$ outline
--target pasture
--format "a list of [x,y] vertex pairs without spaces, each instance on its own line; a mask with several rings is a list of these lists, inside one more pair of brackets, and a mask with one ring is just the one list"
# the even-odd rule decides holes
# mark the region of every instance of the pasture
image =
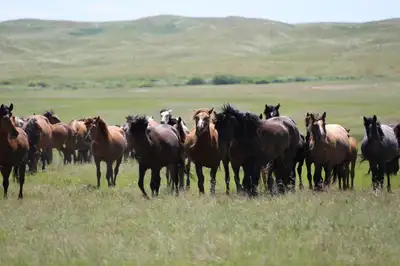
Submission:
[[[94,164],[64,166],[59,158],[45,171],[26,178],[23,201],[17,201],[17,185],[11,181],[8,201],[0,200],[0,265],[182,265],[197,264],[218,265],[222,264],[241,265],[248,263],[252,265],[379,265],[393,265],[400,260],[400,239],[398,207],[400,200],[398,189],[400,183],[397,177],[392,178],[393,194],[383,193],[376,195],[370,193],[371,177],[365,175],[368,169],[367,162],[356,166],[355,191],[338,192],[336,185],[330,192],[315,194],[307,190],[276,198],[261,197],[250,201],[237,196],[231,186],[232,196],[225,195],[222,169],[218,171],[216,197],[209,196],[209,170],[205,171],[205,196],[198,196],[197,180],[192,180],[190,190],[176,198],[165,191],[165,174],[163,169],[161,195],[149,201],[143,199],[137,184],[138,175],[137,162],[131,161],[122,163],[116,188],[107,188],[104,176],[104,166],[101,190],[93,189],[96,182]],[[281,104],[281,114],[292,116],[303,133],[305,112],[327,112],[327,122],[343,124],[360,142],[363,132],[362,116],[376,114],[382,123],[398,122],[399,82],[379,80],[350,82],[253,85],[130,88],[84,90],[65,90],[21,88],[1,90],[0,103],[14,103],[14,115],[23,116],[51,109],[65,122],[82,117],[100,115],[109,124],[123,124],[126,115],[133,114],[153,115],[158,121],[160,108],[172,108],[174,116],[181,116],[189,126],[194,124],[190,119],[193,108],[218,108],[224,103],[230,102],[240,109],[261,113],[265,104]],[[307,187],[306,174],[303,168],[303,183]],[[149,177],[147,173],[144,186],[148,189]]]

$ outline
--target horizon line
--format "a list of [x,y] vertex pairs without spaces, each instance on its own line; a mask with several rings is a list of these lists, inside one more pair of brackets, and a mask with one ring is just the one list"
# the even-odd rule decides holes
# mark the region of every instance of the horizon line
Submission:
[[188,16],[176,14],[160,14],[158,15],[154,15],[139,17],[135,19],[108,20],[84,20],[62,19],[35,18],[34,17],[30,18],[29,17],[10,19],[4,20],[0,20],[0,23],[4,23],[9,22],[21,20],[28,20],[51,21],[67,22],[86,23],[99,23],[122,22],[132,22],[151,18],[158,17],[162,17],[162,16],[166,17],[170,16],[171,17],[189,18],[196,19],[213,19],[217,18],[222,19],[231,18],[235,18],[252,19],[270,21],[275,22],[292,25],[307,24],[315,24],[322,23],[337,24],[341,23],[346,24],[359,24],[375,22],[380,22],[394,20],[400,20],[400,17],[391,17],[380,19],[360,21],[321,21],[299,22],[291,23],[260,17],[253,17],[233,15],[221,16]]

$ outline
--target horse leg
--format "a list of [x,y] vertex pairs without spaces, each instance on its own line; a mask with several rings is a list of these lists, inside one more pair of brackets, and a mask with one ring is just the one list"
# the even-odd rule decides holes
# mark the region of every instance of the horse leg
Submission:
[[351,164],[350,172],[351,178],[351,185],[350,189],[353,190],[354,190],[354,185],[355,171],[355,167],[356,161],[352,161]]
[[18,167],[17,165],[13,167],[13,181],[17,183],[19,183]]
[[200,194],[204,194],[204,176],[202,168],[202,165],[195,163],[195,168],[198,179],[198,184],[199,192]]
[[[265,188],[265,191],[270,191],[271,195],[275,195],[276,193],[274,185],[275,182],[274,181],[272,174],[274,170],[274,166],[273,161],[270,161],[265,167],[265,175],[263,176],[263,180]],[[275,174],[276,176],[276,173]]]
[[191,160],[189,159],[187,159],[186,170],[186,177],[187,175],[186,182],[186,189],[188,190],[190,187],[190,174],[191,164]]
[[299,189],[302,190],[304,189],[304,186],[302,180],[302,169],[304,162],[304,158],[300,158],[302,159],[298,160],[297,165],[297,172],[299,179]]
[[235,167],[231,164],[232,169],[234,173],[234,178],[236,186],[237,192],[237,194],[240,194],[242,190],[242,186],[240,182],[239,172],[240,168],[241,167],[236,167],[235,165]]
[[170,188],[171,186],[170,171],[169,166],[170,168],[169,164],[167,167],[166,165],[166,174],[167,188]]
[[314,181],[314,189],[317,191],[322,189],[322,166],[314,163]]
[[178,164],[174,164],[170,166],[170,170],[171,176],[170,175],[171,180],[172,188],[171,192],[173,193],[175,188],[176,196],[179,196],[179,192],[180,178],[182,176],[181,181],[183,181],[183,169],[184,165]]
[[20,163],[18,167],[19,183],[20,187],[19,190],[19,194],[18,198],[21,199],[23,198],[23,186],[25,181],[26,167],[25,163],[24,161]]
[[97,188],[100,188],[100,184],[101,172],[100,166],[101,160],[99,158],[95,157],[94,159],[96,167],[97,184]]
[[10,174],[12,170],[12,167],[7,166],[3,166],[1,169],[1,171],[3,178],[3,183],[4,195],[4,199],[7,199],[8,195],[9,179]]
[[106,178],[108,183],[108,187],[112,187],[113,185],[113,161],[110,161],[106,163],[107,168],[106,173]]
[[[391,171],[392,170],[394,169],[387,169],[387,165],[384,163],[383,162],[380,166],[382,165],[382,170],[380,171],[382,176],[382,185],[383,183],[384,175],[386,172],[387,180],[387,192],[390,193],[391,193],[391,183],[390,179]],[[393,162],[392,160],[390,167],[391,165],[392,167]]]
[[46,150],[42,150],[40,154],[40,156],[42,164],[42,171],[44,171],[46,166],[46,156],[47,158],[45,151]]
[[229,164],[229,158],[225,158],[223,161],[223,165],[225,174],[226,192],[227,195],[231,194],[230,193],[230,181]]
[[138,185],[140,189],[142,192],[143,196],[147,199],[149,199],[149,198],[144,188],[144,180],[145,174],[147,170],[146,166],[145,168],[140,162],[139,164],[139,174]]
[[[310,158],[308,157],[310,156],[306,156],[305,160],[307,173],[307,177],[309,184],[309,189],[312,190],[313,190],[312,179],[312,173],[311,168],[312,162]],[[315,178],[314,181],[315,183]],[[315,172],[315,169],[314,170]]]
[[[210,182],[211,184],[210,189],[210,193],[211,195],[215,195],[216,178],[216,174],[218,169],[218,165],[217,167],[214,167],[210,169],[210,179],[211,177]],[[229,192],[228,193],[229,195]]]
[[151,171],[151,175],[150,186],[152,194],[152,197],[154,197],[158,196],[158,190],[159,186],[158,185],[159,181],[158,180],[160,176],[160,169],[153,168]]
[[372,183],[373,191],[375,191],[377,187],[378,183],[377,176],[377,165],[374,163],[370,161],[369,163],[372,176]]
[[114,174],[113,183],[112,181],[114,188],[116,185],[116,180],[117,176],[119,173],[119,168],[122,162],[123,157],[122,156],[116,160],[116,164],[114,170]]

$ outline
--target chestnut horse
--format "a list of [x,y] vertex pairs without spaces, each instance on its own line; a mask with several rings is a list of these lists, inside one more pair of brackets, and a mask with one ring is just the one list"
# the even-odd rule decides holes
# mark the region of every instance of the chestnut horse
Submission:
[[[91,142],[86,140],[87,130],[86,125],[85,127],[84,120],[86,119],[81,119],[77,120],[73,120],[68,124],[71,129],[75,138],[74,142],[75,144],[74,152],[73,153],[74,163],[89,163],[90,161],[90,156],[89,158],[90,152]],[[77,155],[75,154],[75,150],[77,151]]]
[[39,156],[42,162],[42,170],[45,170],[46,163],[49,159],[48,156],[48,152],[46,155],[46,151],[51,150],[52,132],[52,128],[50,123],[48,119],[41,115],[33,115],[29,116],[27,122],[23,126],[23,130],[27,133],[30,147],[28,154],[28,162],[29,170],[32,174],[37,172],[37,167]]
[[[107,166],[106,177],[109,187],[116,186],[116,179],[119,172],[119,168],[123,158],[124,151],[126,150],[127,144],[124,131],[120,128],[115,126],[108,126],[100,116],[98,116],[91,118],[87,118],[84,122],[87,129],[88,135],[92,141],[91,146],[93,156],[96,167],[97,185],[99,189],[100,185],[101,172],[100,167],[101,161],[105,161]],[[115,160],[116,163],[113,174],[113,164]]]
[[[59,118],[55,114],[53,110],[47,111],[42,115],[49,120],[52,130],[52,139],[51,143],[52,143],[51,147],[56,149],[63,154],[64,160],[64,164],[71,163],[72,161],[72,155],[74,152],[76,143],[75,142],[76,138],[73,131],[68,124],[61,122]],[[48,151],[49,155],[52,151]]]
[[9,177],[13,167],[17,170],[18,179],[20,187],[18,196],[19,200],[23,198],[23,184],[24,186],[26,168],[29,146],[28,136],[23,130],[15,125],[15,119],[12,113],[13,107],[12,102],[9,107],[3,104],[0,107],[0,167],[3,180],[4,198],[7,198],[9,183]]
[[178,174],[182,174],[184,166],[183,146],[179,133],[176,128],[166,124],[163,124],[155,126],[149,126],[149,120],[144,116],[136,116],[129,122],[129,129],[131,142],[136,153],[135,157],[139,165],[139,176],[138,185],[144,197],[148,199],[149,198],[144,188],[144,180],[145,174],[148,169],[151,169],[151,176],[150,187],[152,192],[152,196],[158,196],[161,181],[160,174],[160,170],[164,167],[169,167],[174,184],[172,190],[173,192],[175,186],[177,196],[179,194],[178,185]]
[[316,117],[314,114],[310,114],[310,123],[308,127],[308,130],[310,134],[309,155],[315,167],[314,176],[314,181],[317,190],[322,188],[322,175],[321,177],[322,168],[325,168],[326,177],[326,181],[329,185],[331,181],[330,177],[332,170],[337,167],[338,178],[345,179],[346,172],[348,169],[350,145],[348,133],[345,128],[337,124],[326,124],[326,111],[320,117]]
[[[203,167],[210,168],[211,186],[210,193],[214,195],[215,194],[216,176],[222,157],[220,152],[218,134],[214,124],[211,118],[214,108],[209,109],[203,108],[194,111],[192,118],[195,122],[195,126],[186,137],[186,140],[184,144],[185,149],[185,153],[188,157],[195,165],[196,172],[198,179],[198,186],[200,194],[204,194],[204,180]],[[227,193],[229,193],[229,186],[227,182]]]

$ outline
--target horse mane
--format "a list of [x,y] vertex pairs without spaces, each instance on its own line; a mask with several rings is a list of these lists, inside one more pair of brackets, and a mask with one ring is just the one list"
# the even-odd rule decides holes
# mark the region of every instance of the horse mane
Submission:
[[148,120],[146,116],[144,115],[137,115],[132,117],[132,120],[129,121],[129,130],[133,135],[133,133],[142,132],[147,128],[148,124]]
[[36,147],[38,144],[40,140],[40,128],[37,122],[37,119],[35,118],[31,118],[33,119],[29,119],[24,126],[23,130],[25,131],[28,137],[28,141],[31,148],[31,151],[36,151]]
[[169,110],[164,108],[160,110],[160,115],[163,111],[164,112]]
[[105,122],[101,117],[97,117],[96,121],[94,121],[98,124],[97,125],[100,130],[100,131],[107,140],[110,140],[110,135],[107,124]]
[[179,134],[181,142],[184,142],[186,138],[186,134],[184,130],[183,129],[182,125],[182,121],[181,117],[178,117],[176,125],[176,128]]
[[233,116],[238,122],[240,126],[240,124],[243,126],[239,132],[240,133],[245,132],[251,136],[254,136],[262,122],[258,115],[255,114],[250,112],[242,112],[237,109],[230,104],[224,104],[222,108],[221,107],[222,113],[221,111],[222,115],[227,116]]
[[132,120],[136,117],[132,115],[127,115],[126,118],[126,122],[134,121]]
[[54,110],[50,109],[52,110],[46,110],[43,114],[43,116],[50,117],[54,115],[55,114]]
[[[377,119],[376,121],[376,125],[378,133],[378,137],[380,138],[381,141],[385,136],[385,135],[382,129],[381,124]],[[373,118],[374,117],[366,117],[366,121],[364,121],[364,126],[366,130],[367,132],[369,128],[371,125],[372,127]]]

